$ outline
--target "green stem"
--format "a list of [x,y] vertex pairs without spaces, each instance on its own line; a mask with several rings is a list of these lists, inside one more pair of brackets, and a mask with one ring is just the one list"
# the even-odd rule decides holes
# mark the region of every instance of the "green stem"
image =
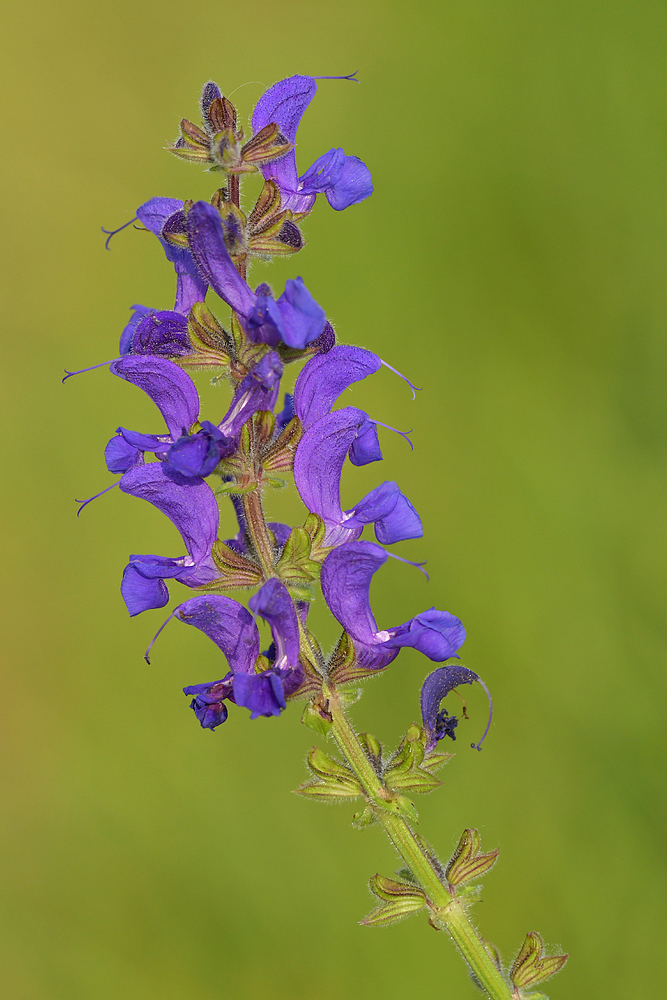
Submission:
[[265,576],[267,580],[274,575],[274,563],[275,557],[273,545],[269,536],[263,512],[260,489],[256,489],[250,493],[242,495],[242,502],[246,519],[248,533]]
[[430,902],[434,922],[446,928],[476,978],[493,1000],[512,1000],[512,992],[503,979],[489,955],[481,939],[468,918],[462,905],[447,885],[442,882],[431,860],[425,852],[405,819],[383,808],[382,803],[388,799],[384,784],[375,771],[342,708],[335,692],[328,690],[327,694],[333,722],[332,730],[339,747],[362,786],[368,798],[374,805],[377,816],[394,846],[426,894]]

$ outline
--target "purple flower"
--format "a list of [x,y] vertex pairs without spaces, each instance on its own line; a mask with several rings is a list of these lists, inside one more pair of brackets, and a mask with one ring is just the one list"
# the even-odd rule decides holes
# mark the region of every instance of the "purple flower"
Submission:
[[305,431],[321,417],[329,413],[340,394],[355,382],[360,381],[379,370],[382,365],[381,359],[376,355],[364,349],[346,345],[337,345],[326,353],[317,355],[307,362],[296,380],[294,394],[294,407]]
[[218,506],[213,492],[203,479],[197,477],[187,478],[159,463],[136,466],[125,473],[118,484],[124,492],[148,501],[165,514],[180,532],[188,555],[173,558],[154,555],[132,555],[123,575],[121,592],[129,612],[133,616],[147,609],[163,607],[170,597],[164,580],[172,578],[190,587],[200,586],[217,578],[220,574],[212,557],[212,547],[217,538],[219,519]]
[[126,356],[111,365],[111,372],[142,388],[158,406],[167,424],[168,434],[144,435],[122,428],[117,429],[118,436],[108,443],[105,454],[109,471],[118,473],[142,463],[145,451],[153,452],[183,476],[206,476],[211,474],[221,460],[235,451],[239,433],[244,423],[259,409],[274,409],[283,364],[273,351],[263,357],[238,386],[227,414],[218,427],[207,421],[202,422],[200,430],[191,435],[188,431],[198,421],[199,399],[195,385],[184,371],[168,359],[152,356]]
[[220,214],[213,206],[201,201],[195,203],[188,212],[187,227],[190,250],[201,274],[219,296],[234,310],[244,323],[247,336],[251,341],[276,346],[280,341],[293,348],[302,349],[315,340],[324,332],[326,321],[325,313],[309,293],[301,278],[286,281],[285,292],[275,301],[267,285],[260,285],[256,294],[239,274],[226,248]]
[[276,651],[275,661],[269,669],[256,674],[255,667],[259,651],[259,632],[252,616],[242,605],[232,599],[218,595],[197,597],[183,603],[173,614],[182,621],[198,628],[216,643],[227,659],[231,671],[221,680],[187,687],[183,693],[195,695],[191,704],[202,726],[211,729],[225,721],[228,713],[222,701],[229,699],[251,711],[251,717],[279,715],[286,706],[286,698],[296,691],[303,679],[303,671],[298,661],[299,635],[295,609],[284,585],[274,578],[263,585],[250,602],[252,610],[266,619],[270,626]]
[[373,650],[397,649],[409,646],[417,649],[433,660],[442,661],[454,655],[465,640],[465,630],[459,619],[447,612],[430,609],[417,615],[401,625],[379,631],[370,606],[369,591],[373,575],[386,562],[387,553],[377,545],[364,541],[355,541],[341,546],[330,553],[323,562],[321,574],[322,591],[332,613],[356,643],[360,643]]
[[401,492],[396,483],[386,482],[372,491],[349,511],[342,512],[340,498],[340,480],[345,459],[355,444],[359,434],[366,435],[370,421],[365,413],[352,407],[347,407],[320,418],[306,431],[297,448],[294,465],[295,482],[301,498],[310,511],[318,514],[324,519],[327,529],[325,545],[337,545],[357,539],[366,524],[374,523],[377,538],[386,544],[422,536],[421,521],[413,506]]
[[481,744],[489,731],[493,708],[491,696],[485,684],[477,674],[462,666],[448,664],[433,671],[425,680],[421,692],[421,710],[424,726],[429,735],[428,748],[432,749],[439,740],[447,736],[453,740],[457,739],[454,732],[458,724],[458,719],[450,714],[444,709],[440,710],[440,703],[448,694],[461,684],[471,684],[476,681],[485,689],[489,702],[489,719],[483,735],[477,744],[471,744],[474,749],[481,749]]
[[[338,211],[367,198],[373,191],[369,169],[356,157],[348,156],[340,149],[333,149],[319,157],[300,178],[297,173],[295,149],[291,150],[279,159],[261,166],[264,177],[275,181],[280,190],[283,207],[297,214],[310,212],[318,193],[325,193],[330,205]],[[252,124],[255,133],[273,122],[279,126],[281,136],[294,145],[301,118],[317,90],[316,78],[296,75],[278,82],[268,89],[260,98],[253,113]]]

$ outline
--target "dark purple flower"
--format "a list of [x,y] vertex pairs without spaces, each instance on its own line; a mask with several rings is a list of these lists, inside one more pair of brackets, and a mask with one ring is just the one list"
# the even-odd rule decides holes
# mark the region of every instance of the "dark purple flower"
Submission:
[[186,356],[194,352],[188,334],[188,322],[185,316],[175,311],[160,311],[134,306],[135,312],[123,332],[120,344],[120,355],[155,355],[169,358]]
[[353,639],[371,648],[396,649],[409,646],[417,649],[433,660],[440,661],[453,657],[465,640],[465,630],[459,619],[447,612],[430,609],[417,615],[403,624],[384,630],[378,630],[370,605],[369,590],[373,575],[386,562],[387,553],[377,545],[364,541],[355,541],[341,546],[330,553],[323,562],[321,574],[322,591],[332,613]]
[[195,203],[188,212],[187,223],[189,247],[200,272],[213,289],[237,314],[245,324],[246,333],[250,340],[275,346],[281,341],[293,348],[302,349],[319,337],[325,329],[326,315],[307,290],[301,278],[287,281],[283,295],[276,301],[264,284],[257,295],[239,274],[226,248],[220,214],[213,206],[201,201]]
[[493,708],[491,696],[485,684],[477,674],[462,666],[448,664],[433,671],[424,682],[421,693],[421,710],[424,726],[429,735],[428,747],[432,749],[439,740],[447,736],[454,740],[456,739],[454,732],[459,720],[444,709],[440,710],[440,703],[448,694],[461,684],[471,684],[476,681],[485,689],[489,702],[489,719],[483,735],[477,744],[472,744],[473,748],[481,750],[481,744],[489,731]]
[[[318,193],[324,193],[334,209],[341,210],[368,197],[373,191],[369,169],[356,157],[346,155],[342,149],[333,149],[321,156],[302,176],[298,178],[295,149],[280,158],[261,167],[265,178],[274,180],[280,190],[283,208],[289,209],[296,214],[310,212]],[[271,123],[276,123],[285,139],[294,145],[301,118],[317,90],[316,78],[296,75],[276,83],[261,96],[253,113],[252,124],[255,134]]]
[[351,406],[323,416],[309,427],[300,442],[296,452],[294,466],[295,482],[301,498],[310,511],[319,514],[325,521],[327,528],[325,544],[336,545],[358,539],[365,524],[375,523],[377,538],[388,544],[408,538],[419,537],[423,533],[419,516],[395,483],[384,483],[366,496],[350,511],[342,512],[340,498],[340,480],[345,459],[355,442],[360,431],[365,432],[369,421],[366,413]]
[[173,578],[190,587],[200,586],[217,578],[220,574],[212,558],[212,547],[217,538],[219,519],[218,506],[213,492],[203,479],[197,477],[187,478],[159,463],[133,467],[123,475],[119,484],[122,491],[146,500],[164,513],[180,531],[188,555],[174,558],[151,555],[132,555],[124,573],[120,591],[132,617],[146,609],[164,607],[170,596],[163,580]]

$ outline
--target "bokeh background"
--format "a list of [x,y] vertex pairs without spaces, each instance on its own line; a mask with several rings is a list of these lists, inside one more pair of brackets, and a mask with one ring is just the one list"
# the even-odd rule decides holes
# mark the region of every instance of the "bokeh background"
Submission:
[[[414,431],[415,453],[387,434],[382,477],[399,480],[423,515],[425,538],[397,548],[407,558],[427,558],[432,582],[393,562],[374,584],[373,601],[381,628],[435,604],[461,616],[469,631],[463,659],[494,691],[498,711],[483,754],[468,749],[483,727],[484,704],[471,693],[471,715],[439,791],[419,802],[422,832],[446,855],[465,826],[479,826],[485,847],[502,849],[475,916],[508,960],[532,928],[573,954],[567,969],[547,988],[552,1000],[657,996],[664,981],[664,501],[667,164],[666,8],[653,0],[415,1],[407,5],[358,0],[175,4],[174,0],[119,0],[109,5],[24,0],[5,15],[2,74],[6,185],[3,200],[4,611],[2,993],[9,1000],[255,1000],[475,996],[455,950],[419,917],[381,931],[356,924],[372,905],[367,877],[398,867],[379,830],[353,831],[350,805],[326,808],[289,794],[305,778],[304,755],[315,740],[294,705],[279,719],[252,721],[239,709],[215,736],[199,729],[180,688],[222,675],[219,653],[197,632],[172,622],[148,668],[141,654],[165,612],[128,619],[117,588],[128,552],[180,553],[175,529],[151,507],[113,490],[75,518],[75,502],[111,483],[101,452],[116,425],[158,430],[152,403],[103,369],[60,384],[61,371],[112,359],[132,302],[170,308],[174,279],[154,238],[129,228],[105,252],[99,226],[118,227],[150,196],[207,197],[213,178],[161,151],[183,115],[196,119],[199,88],[214,77],[247,117],[264,87],[285,75],[359,73],[362,84],[323,82],[298,135],[301,169],[333,145],[363,157],[373,172],[376,194],[364,204],[335,214],[323,199],[305,225],[308,245],[297,259],[253,272],[256,281],[301,275],[334,321],[341,340],[367,346],[425,387],[416,399],[386,369],[346,397],[381,421]],[[407,649],[386,676],[369,684],[355,710],[356,723],[391,744],[415,718],[427,660]],[[348,506],[377,482],[380,470],[348,468],[343,488]],[[299,502],[277,493],[268,508],[275,517],[301,518]],[[228,391],[199,381],[211,416],[222,412]],[[319,610],[315,615],[327,643],[335,630]]]

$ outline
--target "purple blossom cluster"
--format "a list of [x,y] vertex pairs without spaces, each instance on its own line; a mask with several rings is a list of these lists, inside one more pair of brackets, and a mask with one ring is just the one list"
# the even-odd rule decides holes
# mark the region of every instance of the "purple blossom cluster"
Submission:
[[[208,202],[155,197],[138,207],[135,219],[158,239],[176,274],[176,298],[171,311],[136,305],[120,339],[119,357],[107,363],[112,374],[141,388],[155,404],[164,424],[153,434],[118,427],[105,448],[106,464],[123,493],[148,501],[169,518],[183,538],[183,555],[132,554],[124,571],[120,590],[130,615],[166,606],[169,579],[196,591],[169,615],[204,632],[224,654],[227,668],[221,679],[184,688],[202,728],[213,729],[226,720],[228,702],[250,709],[252,717],[280,715],[289,699],[316,696],[323,683],[339,684],[383,671],[406,646],[439,663],[457,655],[466,631],[454,614],[431,608],[394,627],[378,628],[369,600],[370,582],[391,555],[386,546],[422,536],[422,522],[412,503],[394,481],[383,481],[348,510],[341,509],[340,484],[347,459],[357,467],[382,460],[378,421],[356,407],[334,408],[344,389],[373,375],[386,361],[364,348],[340,344],[324,310],[299,276],[288,281],[278,297],[266,282],[253,287],[246,278],[252,259],[294,254],[304,245],[300,226],[321,193],[337,212],[365,200],[373,191],[370,172],[362,161],[338,148],[327,151],[299,176],[295,148],[298,125],[317,88],[316,77],[294,76],[271,86],[259,99],[252,117],[252,137],[247,141],[232,104],[212,82],[202,90],[202,127],[184,119],[172,153],[224,175],[224,183]],[[455,685],[479,679],[465,667],[445,665],[429,675],[422,691],[423,718],[431,743],[454,732],[457,720],[440,711],[440,701]],[[293,526],[264,520],[262,496],[290,471],[307,512],[303,525]],[[326,604],[344,630],[337,648],[326,658],[308,627],[308,612],[318,581]],[[212,421],[201,417],[199,394],[189,372],[204,369],[232,385],[232,397],[226,412]],[[263,188],[251,212],[241,210],[240,179],[250,171],[263,175]],[[239,526],[234,538],[219,539],[219,501],[232,504]],[[210,287],[230,309],[229,322],[220,322],[205,302]],[[279,396],[285,367],[303,362],[292,393]],[[261,653],[257,616],[266,620],[273,639],[269,649]],[[225,591],[252,589],[247,608]],[[372,526],[377,542],[360,539],[365,526]]]

